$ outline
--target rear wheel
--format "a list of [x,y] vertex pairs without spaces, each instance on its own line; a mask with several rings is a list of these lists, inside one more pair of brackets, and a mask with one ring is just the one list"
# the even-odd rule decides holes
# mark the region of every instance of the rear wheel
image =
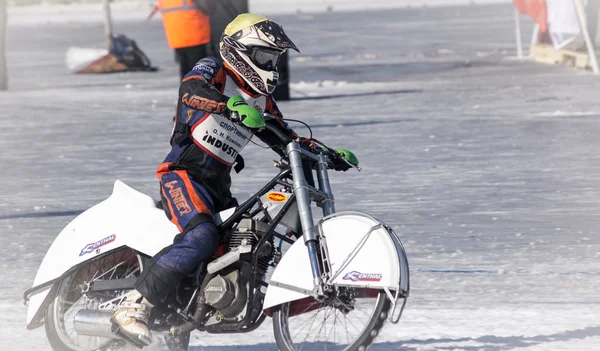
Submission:
[[284,351],[315,351],[319,350],[334,351],[364,351],[371,345],[385,323],[391,304],[385,292],[362,288],[338,288],[337,296],[323,303],[308,299],[297,302],[288,303],[278,306],[273,315],[273,325],[275,337],[279,350]]
[[114,311],[119,301],[119,297],[125,294],[127,290],[112,291],[92,294],[88,293],[90,285],[93,281],[132,278],[140,275],[142,268],[142,260],[140,255],[126,247],[99,259],[91,261],[59,283],[56,297],[46,310],[45,319],[46,334],[51,345],[55,351],[89,351],[114,349],[124,345],[123,341],[106,337],[83,335],[78,334],[73,325],[75,315],[82,309]]

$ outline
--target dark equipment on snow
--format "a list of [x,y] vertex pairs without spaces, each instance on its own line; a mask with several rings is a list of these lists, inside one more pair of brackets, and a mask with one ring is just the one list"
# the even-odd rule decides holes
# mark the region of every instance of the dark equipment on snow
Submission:
[[119,62],[127,66],[128,69],[134,71],[156,71],[157,67],[152,67],[149,59],[142,50],[138,47],[136,42],[122,34],[114,35],[113,33],[111,39],[109,52],[118,59]]
[[97,59],[78,70],[74,73],[108,73],[134,71],[141,72],[141,71],[150,72],[158,71],[158,67],[153,67],[149,59],[139,47],[135,41],[122,34],[111,34],[109,46],[109,53]]

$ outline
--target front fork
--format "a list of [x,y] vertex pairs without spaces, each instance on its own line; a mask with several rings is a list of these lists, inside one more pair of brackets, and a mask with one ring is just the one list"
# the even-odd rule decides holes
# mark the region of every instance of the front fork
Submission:
[[[333,288],[323,283],[323,273],[321,270],[321,261],[319,258],[319,241],[315,233],[314,224],[311,206],[310,189],[305,177],[302,162],[302,157],[303,151],[297,143],[293,142],[287,145],[287,151],[293,178],[293,186],[298,206],[299,216],[302,228],[304,241],[307,247],[313,278],[313,296],[318,301],[325,301],[330,294]],[[305,153],[308,157],[316,158],[318,185],[319,183],[319,191],[324,198],[321,204],[324,216],[335,213],[334,200],[328,176],[328,169],[327,160],[324,155],[314,156],[313,154]],[[321,253],[324,263],[328,262],[328,254],[326,244],[321,242]]]

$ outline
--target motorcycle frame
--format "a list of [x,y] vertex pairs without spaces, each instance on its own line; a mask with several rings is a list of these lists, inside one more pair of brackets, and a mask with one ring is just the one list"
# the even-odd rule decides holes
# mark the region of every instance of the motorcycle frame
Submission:
[[[278,164],[282,171],[245,202],[226,220],[219,227],[219,231],[227,233],[223,241],[227,243],[233,233],[232,229],[235,223],[239,222],[240,218],[257,204],[261,202],[260,197],[272,190],[277,184],[293,189],[293,194],[280,211],[269,223],[269,228],[256,244],[252,255],[251,274],[249,285],[245,316],[241,321],[234,323],[221,323],[209,326],[199,326],[197,330],[212,333],[243,333],[252,331],[259,327],[266,317],[262,312],[255,321],[250,320],[251,312],[255,302],[254,292],[259,281],[258,276],[258,256],[256,252],[267,240],[276,237],[291,244],[295,241],[275,232],[276,227],[295,202],[298,206],[303,238],[309,253],[315,286],[315,298],[320,298],[324,293],[321,269],[322,265],[318,255],[318,241],[314,231],[314,223],[312,215],[311,202],[315,202],[322,208],[324,217],[335,213],[335,203],[328,175],[328,164],[326,156],[322,154],[317,155],[301,148],[297,142],[290,142],[286,148],[290,165]],[[319,189],[308,184],[306,173],[316,171]],[[316,169],[304,169],[313,163]],[[284,180],[292,176],[292,184]],[[261,281],[263,286],[267,287],[269,283]],[[265,215],[269,219],[268,213],[261,207]],[[308,159],[313,162],[303,162]]]
[[[258,256],[255,251],[274,236],[292,245],[295,241],[275,232],[276,227],[293,205],[297,202],[303,238],[309,254],[315,288],[313,292],[316,299],[325,297],[322,275],[322,263],[319,257],[319,251],[326,256],[327,252],[323,251],[324,247],[319,247],[318,238],[314,230],[314,224],[311,206],[313,200],[322,209],[324,217],[335,213],[335,203],[328,175],[328,161],[326,156],[322,153],[318,155],[304,149],[295,141],[290,141],[286,147],[289,164],[279,163],[280,172],[251,197],[239,206],[233,214],[218,226],[220,232],[226,234],[222,242],[228,242],[232,235],[234,225],[259,202],[259,208],[253,212],[252,218],[262,211],[269,220],[269,228],[256,245],[252,253],[251,276],[248,292],[248,299],[246,305],[246,315],[241,321],[233,323],[221,323],[205,327],[200,325],[197,330],[212,333],[243,333],[252,331],[262,324],[266,317],[264,313],[259,314],[255,320],[250,320],[251,311],[254,306],[256,284],[268,287],[268,283],[258,279]],[[293,193],[276,216],[271,219],[263,207],[260,197],[271,191],[277,184],[292,189]],[[29,289],[23,293],[25,301],[35,293],[44,289],[55,284],[71,274],[88,262],[83,262],[68,270],[59,277]],[[94,291],[128,289],[133,289],[133,280],[124,281],[116,280],[100,284]],[[318,189],[308,184],[307,177],[308,172],[316,172]],[[107,252],[95,258],[100,259],[111,252]],[[287,182],[291,175],[292,182]]]

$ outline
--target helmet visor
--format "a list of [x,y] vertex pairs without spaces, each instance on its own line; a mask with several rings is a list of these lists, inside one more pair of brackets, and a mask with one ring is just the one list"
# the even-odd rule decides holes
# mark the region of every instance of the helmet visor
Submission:
[[249,47],[249,56],[251,60],[255,65],[261,69],[268,71],[274,71],[284,51],[280,50],[262,47]]

